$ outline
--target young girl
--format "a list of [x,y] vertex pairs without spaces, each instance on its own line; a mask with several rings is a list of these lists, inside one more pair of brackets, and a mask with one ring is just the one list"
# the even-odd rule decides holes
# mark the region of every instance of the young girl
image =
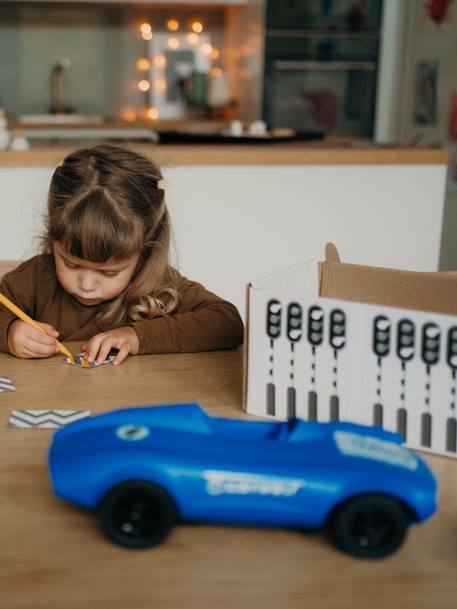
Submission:
[[56,168],[50,184],[46,230],[43,240],[43,254],[34,257],[3,277],[0,283],[0,291],[45,328],[46,335],[24,323],[0,306],[0,351],[8,352],[20,358],[40,358],[52,356],[58,351],[57,341],[87,340],[83,348],[88,362],[102,363],[112,348],[119,351],[113,364],[120,364],[128,355],[202,351],[233,348],[241,344],[243,336],[241,319],[235,307],[206,290],[203,286],[183,277],[169,265],[170,221],[160,184],[161,172],[150,160],[129,150],[107,144],[73,152]]

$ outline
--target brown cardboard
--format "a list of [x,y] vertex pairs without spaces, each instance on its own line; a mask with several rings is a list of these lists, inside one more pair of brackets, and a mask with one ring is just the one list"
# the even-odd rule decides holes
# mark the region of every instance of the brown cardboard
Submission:
[[244,409],[251,415],[280,420],[296,417],[318,422],[347,421],[362,425],[374,426],[401,434],[407,446],[415,449],[457,458],[457,272],[425,273],[341,263],[335,245],[326,244],[326,261],[319,263],[317,274],[316,261],[308,261],[271,274],[248,286],[243,398]]
[[243,368],[242,391],[242,403],[244,409],[246,407],[247,397],[247,390],[248,368],[248,347],[249,325],[250,292],[251,288],[251,284],[246,285],[246,317],[244,327],[244,339],[242,348],[243,356]]
[[457,272],[415,272],[334,262],[328,260],[319,264],[319,274],[320,280],[319,295],[323,297],[346,300],[364,303],[398,307],[420,311],[457,315]]
[[[325,245],[325,261],[319,263],[319,296],[324,297],[387,306],[391,306],[420,311],[457,315],[457,272],[415,272],[377,267],[341,263],[336,246],[332,242]],[[246,308],[245,337],[243,347],[243,379],[242,400],[243,410],[247,408],[247,385],[249,358],[248,346],[249,326],[249,300],[251,284],[247,284],[246,293]]]

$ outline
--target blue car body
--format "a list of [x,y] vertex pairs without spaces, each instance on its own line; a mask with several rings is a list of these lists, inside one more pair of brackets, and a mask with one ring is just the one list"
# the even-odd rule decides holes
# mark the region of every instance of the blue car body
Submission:
[[406,506],[412,522],[420,522],[431,516],[437,508],[437,486],[433,475],[423,459],[403,446],[401,436],[378,429],[347,423],[318,423],[296,420],[289,422],[262,422],[211,418],[197,403],[125,409],[89,418],[70,425],[55,433],[50,450],[49,460],[52,483],[57,496],[89,509],[96,509],[106,494],[116,485],[124,481],[143,480],[160,485],[173,499],[181,520],[262,525],[296,526],[317,529],[323,526],[335,508],[352,497],[369,493],[385,494],[396,499]]

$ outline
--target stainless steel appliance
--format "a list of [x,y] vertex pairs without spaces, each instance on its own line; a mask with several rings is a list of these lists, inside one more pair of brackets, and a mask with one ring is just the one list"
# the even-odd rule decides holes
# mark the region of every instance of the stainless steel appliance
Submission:
[[290,127],[299,130],[320,129],[329,132],[372,137],[374,124],[374,108],[379,54],[382,0],[268,0],[266,15],[265,67],[263,117],[269,128],[280,127]]

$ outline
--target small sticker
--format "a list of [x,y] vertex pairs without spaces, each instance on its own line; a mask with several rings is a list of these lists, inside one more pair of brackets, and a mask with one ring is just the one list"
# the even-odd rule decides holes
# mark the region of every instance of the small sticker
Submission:
[[305,486],[305,482],[300,480],[232,472],[214,471],[209,470],[202,473],[206,483],[205,487],[208,494],[216,496],[225,494],[232,495],[261,495],[277,497],[290,497],[294,496]]
[[0,376],[0,392],[8,392],[15,391],[15,387],[12,382],[10,378]]
[[95,368],[105,364],[111,364],[115,359],[116,355],[110,353],[103,363],[98,364],[94,361],[89,363],[85,358],[85,353],[81,353],[74,356],[75,363],[73,364],[68,357],[64,360],[67,364],[75,366],[82,368],[89,369]]
[[345,455],[375,460],[414,471],[418,468],[418,462],[415,455],[395,442],[383,440],[370,436],[361,435],[351,432],[335,431],[334,436],[335,442],[340,452]]
[[127,441],[137,441],[145,439],[149,435],[150,431],[148,427],[131,424],[128,424],[120,427],[116,430],[116,435],[121,439]]

